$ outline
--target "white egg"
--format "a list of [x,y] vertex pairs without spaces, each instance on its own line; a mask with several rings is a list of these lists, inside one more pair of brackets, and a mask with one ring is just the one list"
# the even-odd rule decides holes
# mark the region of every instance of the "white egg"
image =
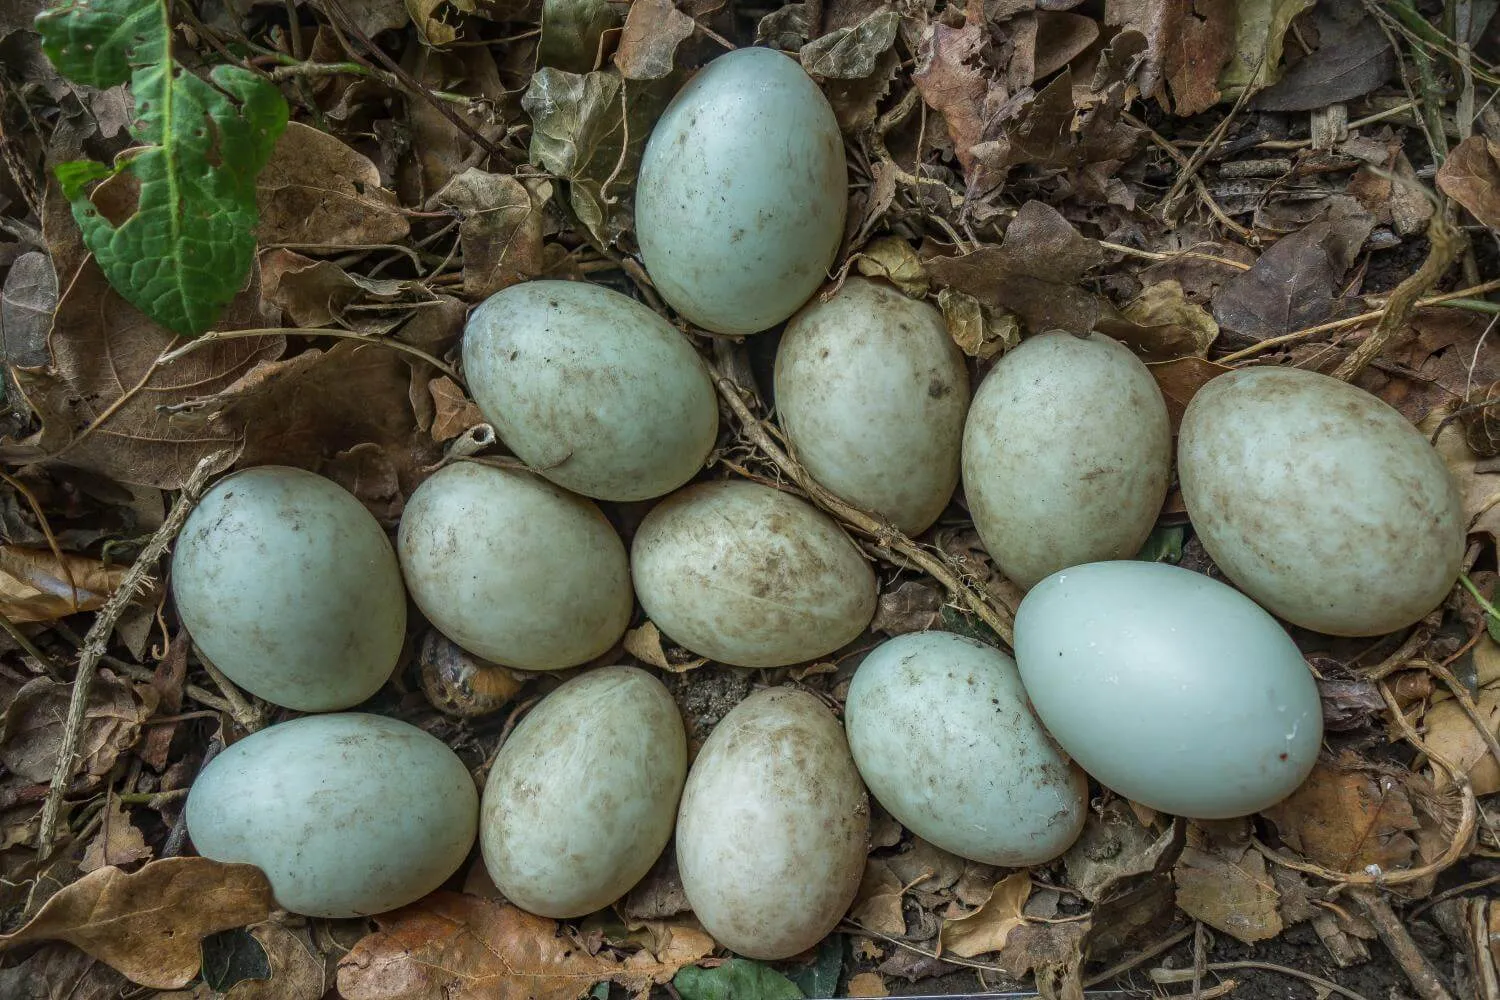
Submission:
[[476,403],[508,447],[532,469],[566,489],[603,500],[627,501],[659,496],[687,482],[702,467],[717,435],[718,415],[715,393],[705,366],[685,337],[649,308],[617,291],[581,282],[541,280],[514,285],[489,297],[470,315],[463,342],[464,369]]
[[1231,818],[1262,810],[1290,794],[1314,767],[1321,743],[1322,719],[1318,689],[1297,647],[1271,615],[1231,587],[1183,568],[1141,561],[1113,561],[1072,567],[1042,580],[1021,602],[1015,620],[1015,657],[1034,710],[1065,751],[1094,778],[1125,797],[1164,812],[1202,819]]
[[1151,532],[1168,490],[1172,438],[1165,404],[1155,381],[1141,360],[1119,343],[1098,333],[1081,338],[1063,331],[1033,336],[1002,358],[979,386],[963,434],[963,484],[974,525],[989,552],[1008,577],[1023,588],[1064,567],[1099,560],[1134,557]]
[[579,665],[607,652],[623,633],[632,610],[628,560],[620,538],[596,506],[528,472],[461,461],[438,470],[415,491],[405,507],[398,535],[398,551],[411,597],[433,625],[465,649],[494,663],[526,670],[554,670]]
[[775,688],[753,693],[725,716],[704,744],[689,773],[678,816],[676,850],[684,891],[694,914],[718,943],[746,957],[771,960],[792,956],[814,945],[837,925],[855,897],[865,864],[869,805],[841,728],[829,709],[812,694],[787,688]]
[[406,603],[399,566],[386,532],[354,496],[330,480],[297,468],[267,466],[247,469],[220,480],[202,497],[177,538],[172,565],[172,589],[181,619],[201,652],[233,682],[259,698],[300,711],[326,711],[350,707],[372,696],[389,677],[399,657],[405,633]]
[[829,654],[859,636],[876,610],[876,582],[872,571],[858,549],[837,523],[802,499],[756,483],[740,480],[696,484],[679,491],[652,508],[635,533],[630,554],[636,593],[648,617],[668,637],[693,652],[724,664],[752,667],[784,666]]
[[670,839],[687,768],[686,736],[676,704],[660,681],[638,668],[622,666],[594,670],[572,679],[544,698],[508,737],[493,765],[483,794],[480,833],[486,868],[506,899],[531,912],[557,918],[576,917],[601,909],[622,896],[646,874]]
[[999,650],[969,638],[945,631],[902,634],[880,645],[861,662],[850,685],[845,706],[845,725],[853,757],[872,796],[906,828],[945,851],[973,860],[1010,868],[1042,864],[1062,854],[1079,837],[1087,813],[1087,779],[1060,751],[1031,710],[1014,661]]
[[958,482],[960,449],[970,386],[964,361],[936,308],[869,279],[849,278],[829,302],[811,301],[787,324],[775,360],[775,399],[780,422],[800,461],[819,483],[856,506],[883,516],[904,532],[914,536],[930,526],[946,506]]
[[463,862],[475,841],[479,797],[466,767],[445,744],[418,728],[394,719],[357,712],[303,717],[264,729],[230,746],[211,761],[194,782],[186,804],[186,824],[198,853],[213,860],[253,864],[265,871],[280,907],[311,916],[342,918],[379,913],[408,904],[439,887]]
[[842,138],[834,112],[825,96],[794,59],[768,48],[742,48],[715,58],[679,92],[657,121],[643,155],[636,191],[635,218],[641,257],[657,290],[669,305],[696,325],[722,333],[754,333],[775,325],[793,314],[824,281],[842,240],[847,198],[847,178]]
[[1461,497],[1442,459],[1416,428],[1380,399],[1342,381],[1301,369],[1258,367],[1222,374],[1203,387],[1189,404],[1180,431],[1178,461],[1184,503],[1203,546],[1234,584],[1286,621],[1327,634],[1353,636],[1381,634],[1413,624],[1440,604],[1457,579],[1464,550],[1465,524]]

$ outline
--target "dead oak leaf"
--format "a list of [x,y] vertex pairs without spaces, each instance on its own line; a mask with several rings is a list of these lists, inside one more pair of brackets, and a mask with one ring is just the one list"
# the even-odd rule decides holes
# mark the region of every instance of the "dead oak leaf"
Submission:
[[410,906],[374,918],[379,929],[358,942],[339,964],[336,984],[344,1000],[576,1000],[600,981],[619,981],[643,985],[653,980],[653,969],[631,968],[600,955],[593,955],[561,932],[554,921],[527,913],[508,903],[440,890]]
[[410,228],[393,192],[383,188],[376,164],[332,135],[301,123],[291,122],[276,144],[271,158],[256,179],[259,214],[257,234],[262,245],[274,244],[348,246],[397,243],[407,236]]
[[[1425,715],[1425,742],[1434,755],[1468,775],[1475,794],[1482,796],[1500,791],[1500,767],[1493,758],[1486,740],[1456,700],[1451,699],[1432,705]],[[1480,688],[1474,699],[1480,718],[1491,733],[1500,735],[1500,687]],[[1444,768],[1433,768],[1438,778],[1438,787],[1444,787],[1448,781]]]
[[93,558],[64,553],[61,564],[49,549],[35,549],[11,545],[0,546],[0,608],[13,623],[49,622],[75,613],[100,609],[118,586],[126,571],[125,567],[109,566]]
[[1411,834],[1420,828],[1403,786],[1392,775],[1373,769],[1352,753],[1345,752],[1335,762],[1320,758],[1306,781],[1288,798],[1261,813],[1274,824],[1286,844],[1314,862],[1336,871],[1361,871],[1373,864],[1388,872],[1407,865],[1417,848]]
[[[14,696],[0,720],[0,762],[21,778],[35,782],[49,782],[55,768],[70,701],[71,686],[43,676],[28,681]],[[136,744],[142,725],[155,707],[155,692],[148,688],[136,688],[107,669],[100,669],[90,687],[81,735],[77,745],[77,761],[82,773],[94,780],[108,774],[121,754]]]
[[313,328],[337,325],[369,336],[389,333],[408,316],[415,301],[430,300],[430,294],[419,283],[396,279],[374,279],[348,272],[332,261],[312,259],[286,249],[265,250],[259,257],[264,302],[280,309],[296,327]]
[[441,443],[459,436],[471,428],[484,422],[484,417],[478,407],[450,377],[441,376],[427,384],[435,409],[430,431],[433,441]]
[[1168,412],[1170,426],[1173,434],[1177,433],[1187,406],[1193,397],[1209,380],[1234,369],[1199,357],[1183,357],[1168,362],[1148,364],[1148,368],[1162,393]]
[[141,831],[133,824],[117,798],[111,795],[103,813],[101,828],[86,850],[79,864],[79,871],[86,873],[108,866],[121,866],[151,859],[153,852],[147,844]]
[[982,108],[990,86],[979,58],[987,41],[983,24],[967,23],[960,29],[935,21],[925,29],[912,79],[924,102],[943,117],[958,160],[967,173],[973,162],[971,147],[980,140],[983,122]]
[[1105,19],[1108,25],[1139,31],[1146,39],[1147,47],[1137,78],[1142,95],[1164,100],[1170,90],[1172,113],[1186,118],[1211,108],[1220,99],[1217,78],[1230,57],[1235,35],[1235,0],[1107,0]]
[[1492,228],[1500,228],[1500,145],[1480,135],[1472,135],[1452,149],[1436,175],[1437,186],[1471,213],[1483,224]]
[[460,212],[460,246],[463,256],[464,294],[472,300],[480,300],[511,285],[538,276],[543,270],[543,224],[545,207],[552,194],[552,182],[536,177],[524,182],[511,175],[490,173],[471,167],[449,181],[436,197],[437,202]]
[[697,24],[692,18],[680,11],[671,0],[633,0],[629,7],[614,61],[624,79],[647,80],[668,76],[674,68],[676,51],[680,44],[693,34]]
[[903,884],[886,860],[867,859],[865,870],[850,912],[850,918],[863,927],[881,934],[900,936],[906,934],[906,925],[903,913]]
[[65,940],[141,985],[158,989],[174,989],[186,985],[200,970],[200,939],[210,934],[263,920],[274,906],[270,883],[257,867],[241,864],[225,864],[202,858],[171,858],[152,862],[131,875],[111,866],[92,872],[59,891],[19,930],[0,937],[0,950],[43,940]]
[[671,673],[684,673],[699,668],[708,662],[706,658],[686,656],[670,656],[664,647],[660,630],[652,621],[646,620],[640,626],[627,631],[623,639],[623,647],[626,652],[649,665]]
[[977,909],[960,917],[945,920],[939,937],[943,950],[967,958],[1002,950],[1011,932],[1027,923],[1023,910],[1033,888],[1029,871],[1021,870],[1009,876],[994,886],[988,899]]
[[1188,824],[1185,847],[1173,870],[1177,905],[1188,915],[1249,944],[1276,937],[1284,929],[1279,909],[1280,897],[1263,856],[1246,843],[1237,845],[1216,842],[1198,824]]

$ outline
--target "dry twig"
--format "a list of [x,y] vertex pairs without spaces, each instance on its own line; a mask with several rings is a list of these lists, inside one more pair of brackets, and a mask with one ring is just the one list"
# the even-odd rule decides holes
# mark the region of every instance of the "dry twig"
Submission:
[[1369,887],[1351,888],[1351,894],[1375,928],[1382,941],[1423,1000],[1452,1000],[1451,996],[1429,963],[1417,948],[1408,931],[1379,892]]

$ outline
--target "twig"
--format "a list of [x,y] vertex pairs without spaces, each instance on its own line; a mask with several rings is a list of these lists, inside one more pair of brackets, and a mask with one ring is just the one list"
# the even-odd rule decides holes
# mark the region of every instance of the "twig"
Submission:
[[1414,920],[1434,906],[1449,899],[1459,896],[1500,883],[1500,874],[1462,884],[1443,891],[1427,899],[1408,914],[1408,920]]
[[126,573],[117,589],[95,618],[85,637],[73,686],[63,735],[49,789],[43,808],[38,840],[39,851],[44,858],[50,853],[58,822],[64,794],[71,780],[91,684],[100,659],[105,653],[116,624],[181,528],[212,471],[224,456],[221,452],[202,457],[188,478],[170,512]]
[[1459,703],[1463,711],[1486,744],[1494,760],[1500,766],[1500,741],[1493,730],[1486,723],[1473,699],[1467,690],[1458,680],[1446,664],[1438,663],[1427,663],[1425,668],[1430,672],[1437,675]]
[[[1190,175],[1190,180],[1205,205],[1220,223],[1248,242],[1259,243],[1255,233],[1232,219],[1218,204],[1201,178],[1195,172]],[[1144,130],[1155,145],[1166,153],[1185,173],[1191,161],[1172,144],[1143,121],[1125,112],[1121,112],[1121,119],[1134,127]],[[1202,148],[1211,149],[1209,143],[1218,141],[1211,135]],[[1165,205],[1165,198],[1160,204]]]
[[49,674],[59,676],[55,665],[7,616],[0,612],[0,625],[23,650],[39,663],[43,670]]
[[1091,987],[1118,977],[1159,955],[1168,951],[1194,934],[1194,927],[1187,927],[1173,934],[1135,954],[1084,980],[1083,984],[1085,988]]
[[1375,928],[1378,935],[1423,1000],[1452,1000],[1451,996],[1427,960],[1417,948],[1409,933],[1389,905],[1376,890],[1368,887],[1357,887],[1349,891]]
[[1175,221],[1177,210],[1184,188],[1190,181],[1200,181],[1197,171],[1222,140],[1228,128],[1253,92],[1259,88],[1247,83],[1229,111],[1210,133],[1204,143],[1196,149],[1194,153],[1183,166],[1172,186],[1160,202],[1160,217],[1169,223]]
[[1247,961],[1212,963],[1206,966],[1206,970],[1214,972],[1244,970],[1256,970],[1280,973],[1312,983],[1331,992],[1337,993],[1351,1000],[1368,1000],[1363,995],[1351,989],[1342,986],[1328,979],[1296,969],[1267,962]]
[[[1355,327],[1381,317],[1387,311],[1383,307],[1339,320],[1332,321],[1263,340],[1241,350],[1217,359],[1219,364],[1231,364],[1260,353],[1270,348],[1310,338],[1320,334]],[[1484,294],[1500,289],[1500,279],[1493,279],[1483,284],[1419,300],[1413,308],[1425,308],[1444,304],[1453,300]]]
[[[356,62],[321,63],[300,61],[286,56],[277,56],[276,61],[281,64],[269,72],[271,80],[278,82],[309,77],[319,77],[349,75],[376,80],[400,92],[422,96],[422,91],[412,91],[394,74]],[[476,98],[445,91],[433,90],[429,88],[427,92],[438,99],[467,107],[475,104]]]
[[914,541],[886,521],[843,501],[814,480],[805,469],[774,441],[761,420],[753,414],[742,397],[739,385],[710,364],[710,371],[720,395],[737,417],[745,434],[765,455],[815,503],[855,530],[904,556],[942,584],[954,598],[971,610],[1008,645],[1013,645],[1012,616],[964,580],[961,571]]
[[1428,225],[1429,251],[1421,266],[1398,285],[1389,296],[1384,311],[1375,329],[1334,371],[1333,377],[1351,382],[1377,357],[1399,330],[1405,330],[1411,314],[1418,304],[1419,298],[1436,284],[1456,258],[1459,244],[1457,233],[1448,223],[1445,211],[1440,205],[1434,212]]
[[1378,664],[1367,670],[1358,672],[1362,680],[1378,681],[1404,668],[1427,643],[1437,623],[1430,626],[1425,622],[1420,623],[1397,649]]
[[170,364],[205,346],[225,340],[249,337],[276,335],[323,336],[360,341],[373,345],[386,347],[418,358],[433,366],[462,386],[466,384],[456,371],[436,357],[412,345],[386,337],[378,337],[345,330],[305,328],[252,328],[217,331],[212,331],[158,356],[152,367]]
[[230,708],[230,714],[238,725],[247,732],[254,732],[263,726],[262,714],[251,706],[236,686],[210,661],[198,650],[199,662],[222,693]]
[[71,567],[65,558],[48,520],[33,492],[21,481],[0,470],[0,479],[10,486],[24,497],[37,520],[49,548],[70,588],[72,605],[75,610],[79,607],[78,590]]
[[895,937],[864,926],[850,918],[846,917],[841,925],[860,934],[867,935],[908,950],[916,954],[961,967],[990,972],[995,972],[1010,976],[1009,972],[1002,966],[994,964],[977,962],[956,956],[940,954]]
[[1096,242],[1103,249],[1129,256],[1156,261],[1169,261],[1181,259],[1201,260],[1243,271],[1249,270],[1253,265],[1223,257],[1191,251],[1157,252],[1142,250],[1116,243],[1101,240]]

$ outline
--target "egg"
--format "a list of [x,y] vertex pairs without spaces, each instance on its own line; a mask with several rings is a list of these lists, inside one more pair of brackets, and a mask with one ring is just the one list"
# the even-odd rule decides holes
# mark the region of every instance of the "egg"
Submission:
[[1168,490],[1171,456],[1171,432],[1163,396],[1145,365],[1123,345],[1098,333],[1082,338],[1063,331],[1032,336],[1002,358],[979,386],[964,429],[962,462],[965,496],[979,537],[1006,576],[1023,588],[1064,567],[1100,560],[1134,557],[1151,532]]
[[934,631],[907,634],[883,642],[861,662],[848,689],[844,723],[858,771],[875,799],[905,827],[936,846],[964,858],[1007,868],[1042,864],[1062,854],[1079,836],[1087,813],[1087,779],[1056,746],[1030,708],[1015,662],[997,649],[954,633]]
[[822,284],[842,241],[847,199],[847,180],[842,138],[831,104],[793,58],[765,47],[735,49],[713,60],[677,94],[656,123],[643,154],[636,191],[635,220],[642,261],[660,296],[690,322],[719,333],[753,334],[787,319]]
[[746,957],[768,960],[782,959],[806,950],[832,931],[854,900],[865,864],[869,804],[840,726],[829,709],[810,693],[786,688],[772,688],[752,694],[728,713],[705,742],[690,771],[678,815],[675,851],[686,898],[704,928],[722,945]]
[[937,519],[957,487],[964,417],[969,404],[969,382],[964,360],[948,332],[940,311],[929,304],[907,297],[888,285],[851,277],[830,300],[809,302],[788,324],[776,353],[774,381],[776,406],[782,427],[805,469],[825,487],[853,505],[885,517],[908,536],[921,533]]
[[1379,635],[1415,623],[1440,604],[1457,579],[1464,550],[1466,524],[1460,494],[1443,461],[1421,433],[1385,402],[1340,380],[1302,369],[1258,367],[1223,374],[1208,382],[1191,400],[1182,421],[1178,449],[1179,476],[1184,503],[1201,544],[1232,582],[1281,618],[1314,631],[1343,636]]
[[461,461],[439,470],[419,486],[406,505],[398,533],[398,551],[411,597],[431,623],[460,646],[483,659],[514,668],[543,671],[577,666],[607,652],[622,635],[632,611],[628,561],[623,543],[597,506],[531,473]]
[[412,902],[439,887],[462,864],[475,840],[479,797],[465,765],[444,743],[414,726],[394,719],[357,712],[302,717],[261,730],[230,746],[209,762],[193,784],[186,805],[186,824],[199,854],[217,861],[254,864],[266,873],[278,904],[289,911],[316,917],[345,918],[384,912]]
[[875,576],[860,551],[837,524],[804,500],[760,484],[739,480],[694,484],[667,497],[647,514],[634,535],[630,560],[637,597],[652,622],[671,639],[695,653],[724,664],[752,667],[782,666],[825,656],[856,638],[873,617],[876,600]]
[[1022,681],[1038,716],[1066,752],[1101,784],[1139,803],[1164,812],[1200,819],[1230,818],[1260,811],[1290,794],[1311,771],[1321,746],[1322,720],[1318,689],[1300,652],[1275,619],[1238,591],[1209,577],[1174,566],[1140,561],[1111,561],[1072,567],[1044,579],[1020,602],[1015,621],[1015,653]]
[[605,907],[623,895],[648,872],[670,839],[687,768],[686,734],[674,700],[660,681],[636,667],[620,666],[592,670],[563,684],[537,704],[504,743],[490,772],[482,799],[480,836],[484,860],[493,881],[507,899],[530,912],[556,918],[578,917]]
[[558,485],[585,496],[614,501],[630,501],[659,496],[687,482],[701,468],[715,440],[719,421],[715,394],[707,369],[685,337],[649,308],[619,292],[582,282],[539,280],[514,285],[490,296],[470,316],[462,343],[464,369],[476,404],[507,446],[532,469]]
[[385,531],[357,498],[330,480],[294,467],[265,466],[247,469],[219,480],[199,501],[177,538],[171,569],[172,589],[180,618],[202,654],[240,688],[277,705],[308,712],[344,709],[366,700],[384,684],[397,663],[406,631],[406,599],[397,559]]

